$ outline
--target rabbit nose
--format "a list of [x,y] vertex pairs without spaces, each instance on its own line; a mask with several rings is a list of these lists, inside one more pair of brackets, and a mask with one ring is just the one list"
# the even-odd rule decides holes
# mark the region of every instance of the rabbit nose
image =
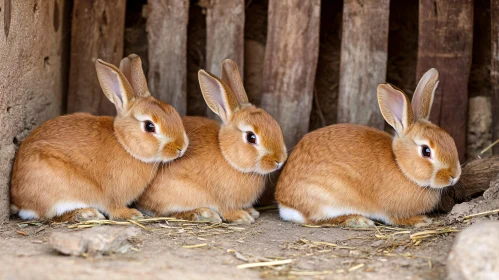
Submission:
[[183,155],[183,150],[179,148],[177,148],[177,152],[179,158],[180,157]]
[[275,163],[277,164],[277,169],[280,169],[281,168],[283,163],[276,160],[275,159]]

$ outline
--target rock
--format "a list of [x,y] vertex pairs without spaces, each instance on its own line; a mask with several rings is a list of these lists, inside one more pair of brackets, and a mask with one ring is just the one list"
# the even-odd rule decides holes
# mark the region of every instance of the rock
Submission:
[[385,240],[380,240],[373,242],[371,245],[371,247],[379,247],[385,244],[386,243]]
[[[499,209],[499,175],[490,183],[490,187],[485,191],[483,195],[470,201],[461,203],[454,206],[451,212],[447,215],[446,220],[451,223],[459,221],[462,221],[465,216],[480,213],[497,209]],[[471,221],[472,223],[480,221],[494,219],[498,220],[498,215],[496,214],[474,218]]]
[[[490,97],[481,96],[477,96],[469,99],[468,122],[467,143],[467,154],[468,158],[476,157],[480,152],[484,148],[491,144],[492,138],[491,130],[492,126],[492,114]],[[491,155],[492,151],[490,150],[481,156],[487,156]]]
[[466,229],[459,234],[448,258],[447,268],[448,274],[448,280],[489,279],[499,279],[499,222],[495,221],[488,221],[476,224]]
[[69,255],[78,256],[83,254],[87,254],[91,256],[100,255],[106,255],[114,253],[125,253],[131,248],[130,239],[139,235],[140,233],[140,229],[133,227],[125,228],[121,227],[101,226],[81,231],[73,232],[53,232],[49,239],[49,244],[57,251],[65,255]]

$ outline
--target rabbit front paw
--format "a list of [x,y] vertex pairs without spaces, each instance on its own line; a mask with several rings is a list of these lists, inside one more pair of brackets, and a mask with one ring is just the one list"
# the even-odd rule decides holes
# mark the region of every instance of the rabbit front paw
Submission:
[[229,211],[224,211],[222,214],[223,220],[229,223],[240,224],[250,224],[255,222],[255,219],[251,216],[249,212],[244,210],[227,210]]
[[139,211],[137,209],[124,207],[122,208],[113,209],[109,214],[111,220],[123,220],[136,219],[143,218],[143,214]]
[[193,210],[184,212],[179,212],[171,215],[174,217],[178,219],[188,220],[195,221],[204,221],[212,223],[220,223],[223,221],[222,220],[218,214],[212,210],[208,208],[198,208]]

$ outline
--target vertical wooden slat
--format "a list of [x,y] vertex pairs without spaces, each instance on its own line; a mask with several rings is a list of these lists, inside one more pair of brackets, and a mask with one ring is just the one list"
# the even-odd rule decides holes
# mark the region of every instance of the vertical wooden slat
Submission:
[[430,118],[434,122],[449,132],[454,139],[462,162],[464,160],[466,147],[466,135],[468,103],[468,81],[471,67],[473,36],[473,0],[421,0],[419,6],[419,28],[418,47],[417,80],[430,68],[437,68],[439,72],[439,85],[436,91]]
[[263,75],[263,90],[261,106],[277,119],[283,131],[286,144],[289,150],[308,132],[310,115],[312,105],[313,91],[319,48],[320,0],[303,1],[299,0],[269,0],[267,44],[266,48]]
[[67,10],[67,2],[62,0],[40,1],[28,1],[5,0],[0,2],[0,123],[2,127],[0,135],[0,222],[9,219],[9,190],[11,169],[16,150],[20,143],[36,126],[49,119],[61,114],[63,94],[65,90],[65,80],[67,71],[64,57],[69,41],[64,38],[68,32],[68,15],[63,13]]
[[187,33],[187,92],[187,115],[194,116],[205,116],[207,106],[201,92],[198,77],[198,71],[206,68],[206,10],[202,6],[200,1],[197,5],[192,5],[189,9],[189,19]]
[[[491,98],[492,118],[492,141],[499,139],[499,0],[491,0],[491,59],[492,57],[491,66],[491,80],[492,94]],[[499,145],[494,146],[494,154],[499,154]]]
[[387,57],[389,13],[389,0],[372,0],[368,1],[350,0],[344,0],[341,55],[338,109],[338,122],[354,123],[366,125],[380,129],[384,129],[384,120],[379,109],[376,92],[378,84],[385,82],[386,77]]
[[147,21],[149,66],[148,81],[151,93],[159,99],[168,103],[175,107],[182,116],[186,114],[187,106],[186,92],[187,74],[187,29],[189,9],[189,0],[149,0],[148,7],[148,17]]
[[[207,71],[217,76],[221,76],[221,62],[225,59],[229,58],[237,63],[241,76],[244,77],[243,73],[244,65],[244,35],[245,7],[244,0],[211,0],[207,10],[206,26],[207,30],[206,45],[206,63]],[[215,114],[207,108],[207,116],[211,118],[215,118]]]
[[99,58],[116,65],[119,63],[123,56],[124,28],[126,5],[126,0],[75,0],[73,10],[71,38],[70,71],[69,78],[68,101],[68,113],[81,111],[101,115],[115,115],[115,109],[113,104],[106,99],[102,92],[97,79],[94,68],[95,61]]

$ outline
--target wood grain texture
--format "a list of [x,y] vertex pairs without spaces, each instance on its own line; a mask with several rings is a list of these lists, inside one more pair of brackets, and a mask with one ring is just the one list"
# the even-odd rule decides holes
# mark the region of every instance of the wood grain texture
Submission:
[[[499,138],[499,0],[491,0],[491,60],[491,83],[492,93],[491,97],[492,119],[492,142]],[[494,146],[494,154],[499,155],[499,145]]]
[[261,106],[271,114],[281,125],[287,147],[291,149],[308,131],[319,48],[320,0],[301,1],[297,0],[269,0],[267,44],[264,63]]
[[461,162],[465,157],[468,102],[468,81],[471,67],[473,36],[473,0],[421,0],[419,6],[419,25],[417,75],[417,81],[429,68],[436,68],[439,72],[439,85],[436,92],[430,117],[431,121],[439,125],[450,133],[456,142]]
[[[221,65],[222,61],[228,58],[236,62],[240,72],[241,77],[244,77],[243,68],[244,70],[244,34],[245,12],[245,0],[211,0],[207,7],[206,28],[206,70],[211,73],[219,77],[221,76]],[[207,116],[214,119],[216,115],[207,107]]]
[[67,69],[66,57],[70,41],[66,39],[69,32],[67,1],[62,0],[32,1],[0,0],[0,62],[0,123],[2,127],[0,135],[0,223],[9,219],[9,189],[12,164],[18,147],[24,138],[40,124],[63,113],[62,106],[66,87]]
[[342,123],[353,123],[366,125],[380,129],[384,129],[384,120],[380,112],[376,92],[378,84],[385,82],[386,78],[389,12],[389,0],[372,0],[368,1],[350,0],[344,0],[341,53],[340,74],[338,105],[338,115],[337,122]]
[[118,65],[123,56],[124,30],[124,26],[126,6],[126,0],[74,0],[71,39],[70,67],[68,95],[68,104],[67,108],[69,113],[76,112],[88,112],[92,114],[103,115],[115,115],[115,110],[114,105],[104,96],[99,85],[95,71],[94,62],[99,58],[114,65]]
[[187,96],[186,91],[187,85],[187,29],[189,10],[189,0],[149,0],[148,5],[148,17],[147,21],[149,66],[148,81],[150,91],[157,98],[174,106],[181,115],[185,116],[187,109]]

